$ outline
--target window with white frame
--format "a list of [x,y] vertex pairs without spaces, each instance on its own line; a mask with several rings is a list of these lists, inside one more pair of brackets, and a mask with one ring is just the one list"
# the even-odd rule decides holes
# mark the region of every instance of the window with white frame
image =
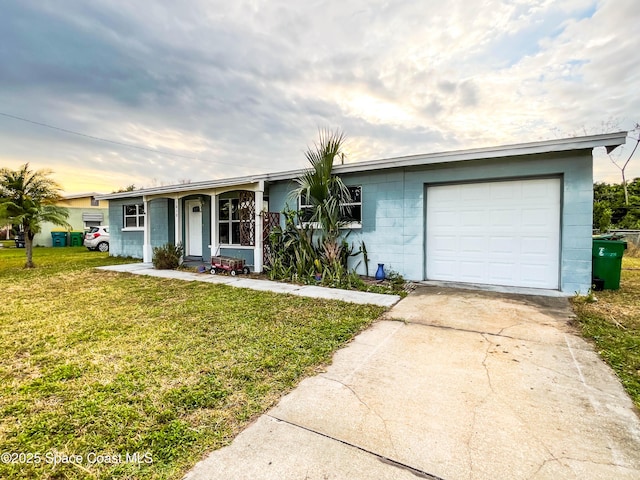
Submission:
[[219,199],[218,206],[219,210],[218,223],[218,236],[219,244],[223,245],[240,244],[240,226],[239,203],[239,198],[225,198],[223,199]]
[[[361,226],[362,222],[362,186],[347,186],[351,198],[349,202],[342,203],[343,213],[340,220],[344,223],[346,228],[351,228]],[[313,206],[304,193],[299,198],[299,206],[300,218],[303,223],[309,223],[313,215]]]
[[124,228],[128,228],[132,229],[137,228],[143,228],[145,219],[144,204],[139,204],[123,205],[124,215]]

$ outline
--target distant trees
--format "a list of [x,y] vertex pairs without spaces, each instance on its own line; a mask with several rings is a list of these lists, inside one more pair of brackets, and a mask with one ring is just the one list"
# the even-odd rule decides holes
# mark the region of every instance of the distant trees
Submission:
[[637,178],[632,181],[620,184],[610,184],[602,182],[594,183],[593,227],[603,232],[612,229],[640,229],[640,178]]
[[137,189],[137,188],[134,183],[129,185],[125,187],[122,187],[112,192],[113,193],[120,193],[133,191]]

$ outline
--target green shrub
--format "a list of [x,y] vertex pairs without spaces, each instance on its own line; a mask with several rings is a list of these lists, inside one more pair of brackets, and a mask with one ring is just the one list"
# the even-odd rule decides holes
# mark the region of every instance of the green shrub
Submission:
[[153,248],[153,255],[152,262],[155,269],[175,269],[180,265],[180,261],[183,254],[183,246],[179,243],[175,245],[168,243],[167,244]]

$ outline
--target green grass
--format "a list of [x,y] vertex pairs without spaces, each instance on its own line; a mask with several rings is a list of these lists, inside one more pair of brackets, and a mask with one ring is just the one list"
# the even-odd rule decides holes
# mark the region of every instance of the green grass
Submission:
[[[332,353],[381,314],[382,308],[251,291],[197,282],[185,282],[92,270],[94,266],[125,261],[81,248],[34,249],[34,259],[39,268],[24,271],[24,250],[0,249],[0,289],[2,296],[0,318],[0,451],[38,455],[40,464],[0,464],[0,478],[28,479],[114,478],[118,479],[179,478],[204,454],[229,443],[252,419],[266,410],[302,379],[330,360]],[[81,462],[53,465],[51,461],[56,456],[82,455]],[[137,453],[141,462],[126,458]]]
[[640,258],[624,256],[623,261],[623,268],[621,274],[621,288],[617,291],[608,291],[595,292],[597,302],[589,303],[585,297],[577,297],[573,299],[573,306],[578,318],[578,322],[585,337],[593,340],[600,355],[614,370],[637,407],[640,407]]

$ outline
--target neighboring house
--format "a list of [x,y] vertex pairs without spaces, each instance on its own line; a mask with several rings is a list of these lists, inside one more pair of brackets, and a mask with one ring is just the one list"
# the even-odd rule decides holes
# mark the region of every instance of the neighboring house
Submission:
[[[368,253],[371,273],[379,263],[413,281],[430,280],[552,289],[570,294],[587,291],[591,285],[591,253],[593,178],[593,147],[605,147],[610,150],[626,142],[626,132],[493,147],[335,165],[334,170],[350,188],[353,196],[349,242],[365,241]],[[258,272],[263,268],[263,241],[273,223],[281,222],[288,196],[301,170],[152,188],[97,197],[109,201],[110,255],[139,257],[150,263],[153,246],[178,242],[185,246],[185,255],[209,260],[210,256],[218,254],[242,257]],[[304,209],[304,204],[289,207]],[[365,273],[362,263],[357,271]]]
[[[101,194],[95,193],[89,193],[65,196],[57,205],[68,209],[69,215],[67,221],[71,226],[70,230],[75,231],[85,231],[92,226],[107,225],[108,217],[108,201],[96,199]],[[44,222],[41,226],[41,232],[34,237],[34,245],[39,246],[52,246],[52,242],[51,231],[68,230],[64,228],[47,222]]]

